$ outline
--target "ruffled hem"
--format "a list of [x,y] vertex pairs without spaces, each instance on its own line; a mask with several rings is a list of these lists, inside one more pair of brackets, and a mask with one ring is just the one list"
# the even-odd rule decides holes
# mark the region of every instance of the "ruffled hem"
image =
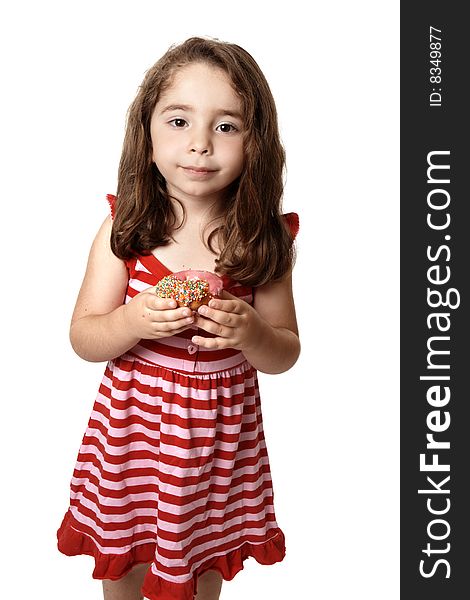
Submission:
[[252,557],[261,565],[270,565],[282,561],[286,554],[284,533],[277,528],[269,531],[270,539],[261,544],[244,543],[241,547],[225,555],[213,557],[196,569],[191,580],[180,584],[170,582],[154,574],[150,568],[146,575],[142,589],[144,596],[150,600],[192,600],[197,593],[197,578],[209,570],[217,570],[226,581],[232,580],[238,572],[243,569],[243,563],[247,558]]
[[[197,593],[197,578],[209,570],[217,570],[225,580],[229,581],[233,579],[237,573],[243,569],[243,563],[247,558],[252,557],[261,565],[271,565],[283,560],[286,554],[284,533],[277,527],[268,531],[269,538],[266,542],[259,544],[244,543],[241,547],[225,555],[213,557],[201,565],[195,570],[191,579],[183,583],[174,583],[154,574],[150,567],[147,573],[142,588],[142,593],[150,600],[192,600]],[[118,555],[103,554],[97,548],[93,540],[73,527],[74,520],[72,514],[68,510],[57,533],[59,551],[68,556],[85,555],[93,556],[95,563],[95,567],[91,577],[95,579],[103,579],[116,580],[126,575],[136,564],[153,562],[155,554],[155,543],[143,544],[135,547],[127,553]]]
[[58,548],[60,552],[68,556],[87,555],[93,557],[95,561],[95,566],[92,576],[95,579],[103,579],[116,580],[121,578],[127,574],[136,564],[145,563],[151,563],[155,555],[155,543],[147,543],[133,547],[130,551],[123,554],[117,554],[111,555],[100,552],[94,542],[90,537],[74,528],[74,520],[72,514],[68,510],[57,533],[58,544]]

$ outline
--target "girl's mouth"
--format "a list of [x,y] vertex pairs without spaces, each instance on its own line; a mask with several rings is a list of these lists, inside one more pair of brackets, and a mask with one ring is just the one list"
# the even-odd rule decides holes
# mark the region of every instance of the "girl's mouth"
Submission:
[[213,170],[207,168],[191,166],[187,166],[189,167],[182,167],[185,172],[191,175],[202,177],[208,176],[216,172],[217,171]]

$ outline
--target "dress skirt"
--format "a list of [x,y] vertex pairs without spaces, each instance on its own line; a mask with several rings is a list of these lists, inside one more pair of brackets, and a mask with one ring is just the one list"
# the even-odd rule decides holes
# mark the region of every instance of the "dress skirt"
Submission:
[[143,594],[151,600],[192,600],[197,591],[197,577],[211,568],[219,571],[225,580],[231,580],[243,567],[243,561],[251,555],[258,563],[268,565],[281,561],[285,555],[285,539],[275,519],[272,482],[264,434],[256,372],[246,360],[228,369],[205,373],[186,373],[153,364],[131,354],[126,354],[108,363],[79,452],[71,483],[70,505],[58,533],[58,550],[67,555],[91,555],[95,562],[93,578],[119,580],[137,563],[151,563],[142,588]]

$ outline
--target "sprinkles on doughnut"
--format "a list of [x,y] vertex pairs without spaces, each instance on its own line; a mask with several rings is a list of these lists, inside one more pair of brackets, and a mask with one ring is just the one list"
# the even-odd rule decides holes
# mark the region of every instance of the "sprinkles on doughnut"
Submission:
[[162,298],[171,298],[175,300],[180,307],[186,306],[193,310],[197,310],[200,306],[209,302],[211,298],[219,296],[223,288],[223,282],[221,278],[215,274],[207,271],[186,270],[174,273],[163,278],[158,282],[155,288],[156,294]]

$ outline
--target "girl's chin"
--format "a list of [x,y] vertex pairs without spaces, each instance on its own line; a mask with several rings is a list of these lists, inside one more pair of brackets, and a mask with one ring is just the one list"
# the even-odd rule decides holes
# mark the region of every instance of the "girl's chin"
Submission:
[[210,202],[221,201],[224,197],[227,188],[219,189],[218,188],[212,189],[203,189],[202,186],[186,186],[179,188],[172,187],[167,185],[167,190],[169,195],[183,202],[186,201],[191,202],[212,201]]

